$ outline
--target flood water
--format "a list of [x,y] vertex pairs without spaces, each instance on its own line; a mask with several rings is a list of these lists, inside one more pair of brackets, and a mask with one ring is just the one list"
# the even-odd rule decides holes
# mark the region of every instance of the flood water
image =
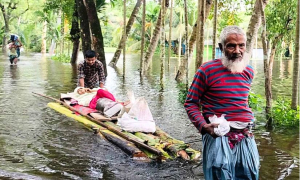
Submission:
[[[153,180],[162,179],[166,180],[170,179],[185,180],[204,179],[197,162],[187,162],[180,160],[167,161],[162,163],[156,162],[139,162],[133,159],[111,143],[101,139],[100,136],[94,134],[76,121],[60,114],[46,106],[49,100],[33,95],[32,92],[42,93],[59,99],[60,93],[71,92],[76,86],[76,69],[69,64],[52,61],[49,57],[38,54],[27,54],[23,53],[17,66],[10,66],[6,56],[0,53],[0,179],[101,179],[114,180],[125,179],[132,180],[149,179]],[[145,96],[157,125],[172,136],[189,143],[193,149],[201,149],[201,136],[190,122],[182,105],[178,100],[178,89],[174,80],[178,63],[176,58],[171,59],[170,68],[166,66],[165,89],[161,91],[159,80],[160,68],[159,58],[154,56],[151,71],[141,79],[139,75],[139,55],[127,55],[125,80],[122,76],[122,56],[116,70],[108,66],[108,74],[106,86],[119,100],[127,100],[126,91],[132,90],[136,97]],[[260,180],[274,180],[278,179],[299,180],[299,130],[279,130],[267,131],[261,126],[254,131],[261,159]],[[292,60],[275,61],[273,82],[274,96],[291,96]],[[252,92],[264,95],[263,62],[258,60],[251,62],[256,71]],[[111,60],[112,54],[107,54],[107,63]],[[194,76],[192,71],[190,77]]]

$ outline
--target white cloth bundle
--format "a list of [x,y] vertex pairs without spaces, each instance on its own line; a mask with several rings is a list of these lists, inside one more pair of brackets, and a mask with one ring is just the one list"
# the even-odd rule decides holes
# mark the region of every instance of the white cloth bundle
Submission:
[[215,115],[211,117],[209,117],[209,121],[212,123],[216,123],[219,124],[217,128],[214,128],[214,133],[218,136],[223,136],[229,132],[230,130],[229,122],[224,118],[225,116],[225,114],[222,114],[221,117],[218,117]]

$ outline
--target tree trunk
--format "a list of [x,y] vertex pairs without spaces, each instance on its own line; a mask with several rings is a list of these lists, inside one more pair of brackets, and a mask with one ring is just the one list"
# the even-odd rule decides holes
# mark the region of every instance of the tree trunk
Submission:
[[185,58],[184,63],[185,67],[186,83],[186,90],[188,90],[188,84],[189,86],[188,82],[189,78],[188,74],[189,59],[190,55],[189,57],[189,45],[188,41],[189,43],[188,30],[188,24],[189,26],[188,19],[188,13],[187,4],[187,0],[184,0],[184,8],[185,24],[185,32],[186,30],[185,37],[185,42],[186,46],[185,53]]
[[[161,16],[161,26],[160,47],[160,63],[161,67],[160,76],[160,85],[162,91],[164,88],[164,73],[165,51],[165,28],[164,30],[165,22],[165,16]],[[161,13],[164,14],[165,14],[166,10],[165,5],[165,0],[161,0]]]
[[266,93],[265,91],[266,99],[266,113],[267,119],[268,121],[266,126],[270,128],[272,128],[273,124],[272,113],[272,74],[273,64],[276,52],[276,46],[282,37],[282,35],[280,35],[276,37],[272,43],[272,46],[269,61],[267,65],[268,68],[264,71],[266,72],[265,77],[265,85]]
[[79,50],[80,38],[80,32],[78,20],[79,19],[78,15],[77,6],[77,1],[75,0],[74,9],[72,20],[72,25],[70,33],[72,42],[73,42],[73,47],[71,59],[70,63],[72,64],[76,64]]
[[123,34],[122,38],[124,42],[123,43],[123,81],[125,78],[125,74],[126,60],[126,56],[125,58],[126,52],[126,44],[125,42],[127,38],[125,37],[127,37],[126,32],[126,0],[124,0],[123,7],[124,10],[123,11]]
[[140,75],[143,75],[144,73],[144,63],[143,58],[144,54],[145,38],[145,25],[146,19],[145,21],[146,15],[146,0],[143,0],[143,5],[142,20],[142,27],[141,48],[140,66]]
[[266,113],[268,122],[267,125],[268,127],[272,127],[273,123],[272,116],[271,117],[272,113],[272,68],[276,51],[276,48],[274,44],[273,45],[271,51],[270,57],[269,60],[267,67],[265,71],[266,72],[265,77],[265,86],[266,104]]
[[197,49],[198,59],[196,59],[195,64],[195,70],[196,72],[199,67],[200,67],[203,62],[204,45],[204,31],[205,15],[205,8],[204,1],[202,1],[201,4],[200,17],[199,17],[200,19],[199,24],[200,22],[199,31],[199,41],[198,39],[199,43],[199,49]]
[[[193,29],[192,33],[188,42],[189,42],[187,46],[188,47],[187,50],[189,56],[190,56],[189,58],[193,56],[194,44],[196,42],[198,31],[197,26],[198,28],[197,23],[200,24],[199,17],[198,15],[197,21],[194,26]],[[186,70],[185,66],[181,66],[183,67],[179,67],[179,69],[175,78],[177,82],[182,82],[184,78],[185,73],[186,75]],[[204,24],[209,12],[211,7],[212,1],[213,0],[199,0],[198,3],[201,1],[201,2],[205,3],[205,11],[204,9],[205,15],[203,21]],[[183,63],[186,63],[187,59],[183,60],[186,61]],[[198,42],[199,44],[199,41]]]
[[47,47],[46,42],[47,28],[47,21],[44,21],[43,23],[42,38],[41,53],[46,53],[46,45]]
[[8,4],[7,8],[4,7],[4,4],[1,3],[3,1],[0,1],[0,7],[1,10],[3,15],[4,23],[4,34],[2,42],[2,52],[5,53],[6,53],[6,49],[7,39],[8,41],[7,36],[9,35],[10,31],[9,26],[10,20],[15,19],[13,18],[19,17],[27,11],[29,10],[29,5],[27,0],[27,4],[28,6],[27,8],[10,19],[11,15],[11,12],[17,9],[18,2],[10,1]]
[[6,10],[3,4],[1,3],[0,2],[0,7],[3,15],[4,23],[4,34],[2,42],[2,51],[5,55],[7,51],[6,48],[7,40],[7,36],[10,32],[9,25],[9,12],[6,12]]
[[60,53],[61,55],[64,54],[64,20],[65,18],[64,13],[61,8],[61,29],[60,34],[61,32],[60,45]]
[[161,23],[161,19],[162,13],[160,9],[159,15],[157,19],[156,25],[151,38],[150,44],[147,50],[147,52],[145,56],[144,63],[145,61],[145,65],[144,69],[145,71],[148,70],[149,67],[152,60],[153,55],[158,43],[160,31],[161,31],[160,25]]
[[273,121],[271,115],[270,117],[271,111],[271,103],[272,99],[271,84],[270,69],[268,59],[268,52],[266,36],[266,22],[263,8],[258,9],[260,10],[262,26],[262,32],[261,36],[263,49],[264,66],[265,82],[265,88],[266,106],[266,110],[265,108],[267,121],[266,127],[272,127]]
[[[249,53],[250,57],[252,56],[252,51],[254,43],[255,42],[258,30],[261,24],[261,15],[262,17],[261,9],[261,7],[263,12],[265,7],[267,3],[267,1],[266,0],[256,0],[255,5],[253,9],[253,12],[250,20],[249,23],[246,35],[247,35],[247,40],[246,44],[247,44],[246,48],[246,52]],[[261,2],[259,1],[263,1]],[[262,3],[262,5],[260,4]]]
[[171,49],[172,45],[172,30],[173,14],[173,0],[171,0],[170,15],[169,27],[169,31],[168,46],[169,44],[168,49],[168,68],[170,65]]
[[125,45],[126,40],[131,30],[131,28],[135,20],[140,8],[142,2],[141,1],[143,0],[137,0],[137,2],[133,10],[126,26],[126,37],[122,37],[120,41],[117,49],[115,53],[113,58],[109,64],[111,66],[115,66],[117,63],[119,58],[124,45]]
[[[187,9],[186,0],[184,0],[184,6],[185,30],[186,47],[185,56],[181,62],[180,63],[180,67],[179,65],[178,71],[175,78],[176,81],[181,82],[183,81],[184,77],[186,77],[186,87],[188,87],[188,64],[189,60],[188,47],[188,43],[186,42],[190,42],[188,40],[188,24]],[[179,57],[180,59],[181,48],[179,48]],[[181,47],[181,41],[179,41],[179,47]],[[181,22],[180,23],[181,25]],[[181,37],[180,38],[181,40]]]
[[300,3],[298,0],[297,10],[297,14],[296,31],[295,48],[294,58],[293,69],[293,77],[292,94],[292,99],[291,108],[295,110],[297,109],[297,105],[299,105],[299,84],[299,55],[300,51],[299,44],[300,38],[299,34],[300,28],[299,30],[300,18]]
[[56,47],[56,43],[54,39],[52,39],[51,42],[50,48],[49,49],[49,53],[51,57],[52,55],[52,53],[53,55]]
[[83,56],[87,50],[91,50],[91,43],[92,45],[90,30],[90,25],[89,25],[87,12],[83,2],[83,0],[76,0],[77,2],[77,7],[80,24],[80,31],[82,46],[82,48]]
[[88,16],[89,26],[91,30],[92,36],[92,42],[94,49],[97,54],[97,59],[102,62],[104,68],[105,76],[107,76],[107,72],[105,56],[104,47],[103,37],[102,33],[99,19],[98,19],[96,7],[94,0],[84,0],[84,2]]
[[214,15],[213,30],[213,43],[212,52],[213,50],[212,55],[212,59],[215,59],[216,57],[216,38],[217,38],[216,36],[217,32],[216,34],[217,28],[216,29],[217,23],[217,18],[218,14],[217,16],[218,8],[218,0],[214,0]]
[[201,13],[202,5],[201,7],[202,1],[203,0],[199,0],[201,1],[198,1],[198,8],[197,12],[198,10],[197,19],[197,24],[196,29],[197,27],[196,40],[197,40],[196,43],[196,56],[195,65],[195,69],[197,69],[197,61],[199,61],[200,57],[200,48],[201,50],[200,43],[200,33],[201,29],[200,31],[201,23]]
[[[189,55],[192,56],[193,54],[194,47],[194,43],[195,43],[197,38],[197,34],[198,30],[197,31],[197,26],[198,18],[197,21],[194,26],[193,29],[189,42]],[[212,0],[203,0],[206,2],[205,11],[205,21],[208,16],[211,8],[212,2]],[[199,3],[200,0],[198,0]]]
[[[179,37],[178,48],[176,49],[178,57],[178,61],[180,67],[181,64],[181,55],[182,49],[181,51],[182,45],[182,34],[180,30],[179,35]],[[183,18],[182,11],[180,11],[179,20],[180,18],[179,22],[180,26],[182,23],[182,19],[183,21],[182,16]]]

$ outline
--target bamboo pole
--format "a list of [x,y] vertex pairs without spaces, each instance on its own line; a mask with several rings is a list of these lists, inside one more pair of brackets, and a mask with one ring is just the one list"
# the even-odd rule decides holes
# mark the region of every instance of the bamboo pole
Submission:
[[[168,134],[162,130],[158,127],[156,127],[156,130],[155,135],[156,135],[163,141],[169,143],[166,147],[169,151],[173,153],[173,155],[181,156],[183,159],[188,160],[197,160],[200,158],[201,154],[200,152],[193,149],[189,147],[190,146],[183,141],[179,140],[178,140],[172,137]],[[188,155],[185,154],[187,153]]]
[[66,104],[66,103],[52,97],[51,97],[41,94],[33,92],[31,93],[50,99],[54,101],[63,105],[68,108],[72,111],[74,111],[78,113],[87,118],[93,122],[94,122],[104,127],[118,135],[127,140],[131,142],[132,142],[139,147],[141,147],[148,150],[149,151],[156,154],[156,155],[161,156],[162,154],[163,153],[159,150],[134,139],[133,139],[127,135],[116,129],[102,122],[91,117],[87,115],[84,115],[76,109]]
[[159,138],[154,138],[150,136],[149,136],[146,134],[140,132],[136,132],[135,135],[136,136],[146,141],[147,141],[148,145],[154,146],[155,148],[160,150],[164,158],[171,159],[172,159],[174,158],[170,156],[164,149],[166,145],[165,143],[160,143],[160,142]]

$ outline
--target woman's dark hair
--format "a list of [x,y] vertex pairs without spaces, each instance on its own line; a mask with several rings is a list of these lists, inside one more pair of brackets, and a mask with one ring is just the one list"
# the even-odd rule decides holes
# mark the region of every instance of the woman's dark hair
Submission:
[[85,54],[85,58],[91,58],[96,57],[96,55],[95,51],[91,50],[87,50]]

